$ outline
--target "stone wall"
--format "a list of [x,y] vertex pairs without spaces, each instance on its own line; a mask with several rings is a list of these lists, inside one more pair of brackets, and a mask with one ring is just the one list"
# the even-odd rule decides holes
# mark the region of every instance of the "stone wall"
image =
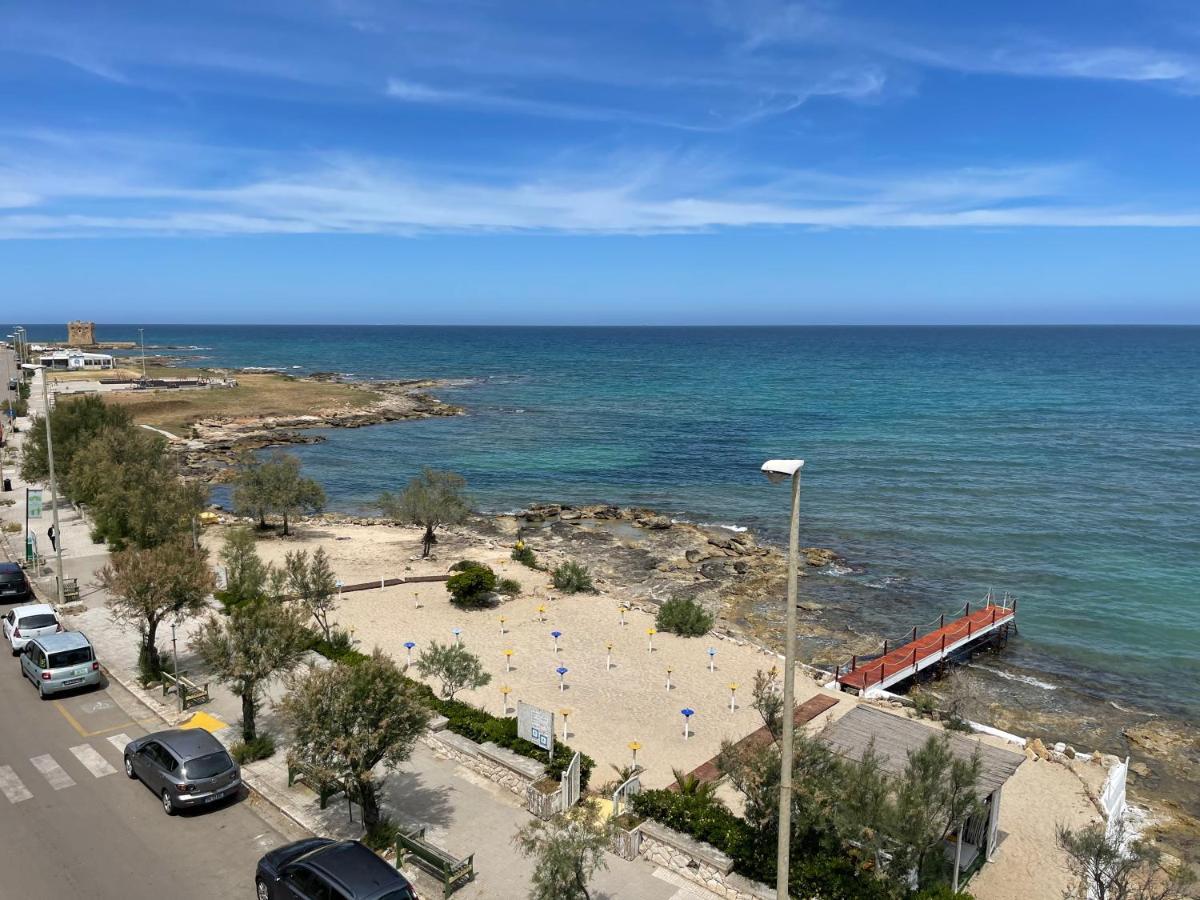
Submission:
[[431,727],[421,738],[439,757],[454,760],[491,781],[502,786],[524,801],[527,797],[527,790],[533,783],[545,777],[545,765],[505,749],[491,742],[478,744],[467,738],[444,729],[444,721],[431,723]]
[[773,900],[775,892],[767,886],[750,880],[733,872],[733,861],[729,856],[713,847],[651,820],[647,820],[638,827],[641,837],[640,854],[651,863],[668,869],[718,895],[733,900]]

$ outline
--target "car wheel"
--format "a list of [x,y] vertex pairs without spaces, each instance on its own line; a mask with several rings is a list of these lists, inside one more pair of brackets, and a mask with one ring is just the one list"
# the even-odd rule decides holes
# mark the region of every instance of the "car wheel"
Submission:
[[45,691],[43,685],[39,682],[37,686],[39,698],[44,701],[48,699],[48,696]]
[[124,758],[124,769],[128,778],[135,779],[136,775],[133,768],[132,757],[126,755]]
[[257,900],[271,900],[271,897],[269,887],[262,878],[256,878],[256,894]]
[[168,791],[164,790],[161,796],[162,805],[164,810],[168,816],[172,816],[176,814],[176,809],[171,799]]

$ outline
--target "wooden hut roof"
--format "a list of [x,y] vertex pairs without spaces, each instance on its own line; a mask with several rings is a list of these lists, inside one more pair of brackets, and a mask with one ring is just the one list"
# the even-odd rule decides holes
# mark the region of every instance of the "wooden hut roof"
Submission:
[[943,733],[948,734],[952,752],[959,758],[970,759],[978,748],[982,764],[979,782],[983,797],[1003,786],[1025,760],[1024,754],[992,746],[972,737],[938,729],[915,720],[891,714],[869,706],[859,705],[831,724],[821,734],[821,739],[840,756],[859,761],[872,742],[885,770],[893,774],[902,774],[908,762],[908,754],[921,748],[931,736]]

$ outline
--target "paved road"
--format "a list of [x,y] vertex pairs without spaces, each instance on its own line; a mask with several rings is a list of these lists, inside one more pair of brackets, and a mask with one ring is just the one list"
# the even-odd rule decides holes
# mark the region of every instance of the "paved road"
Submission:
[[295,827],[249,797],[209,810],[168,817],[145,786],[124,777],[121,751],[128,740],[161,726],[119,685],[44,702],[21,675],[17,661],[0,647],[0,839],[4,862],[0,877],[0,896],[16,898],[88,898],[92,900],[208,900],[253,896],[253,870],[258,858],[267,850],[304,835]]

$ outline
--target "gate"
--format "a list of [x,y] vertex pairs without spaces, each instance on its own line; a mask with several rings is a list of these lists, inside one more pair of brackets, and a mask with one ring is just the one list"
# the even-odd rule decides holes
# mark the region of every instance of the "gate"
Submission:
[[580,752],[576,751],[568,767],[563,772],[561,780],[561,811],[566,812],[578,802],[580,795],[580,773],[581,759]]
[[615,818],[621,814],[622,803],[627,802],[628,798],[640,792],[641,788],[639,775],[635,774],[615,790],[612,796],[612,817]]

